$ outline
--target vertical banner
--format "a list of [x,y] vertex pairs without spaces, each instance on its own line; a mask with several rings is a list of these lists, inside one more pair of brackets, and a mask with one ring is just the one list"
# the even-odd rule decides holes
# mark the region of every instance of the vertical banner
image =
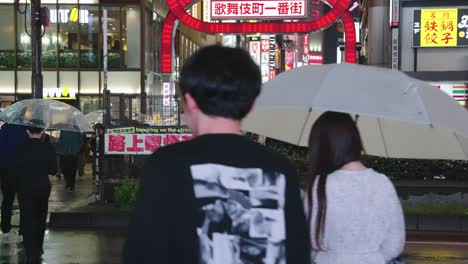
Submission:
[[163,101],[163,106],[165,107],[169,107],[170,105],[170,96],[171,92],[170,83],[168,82],[164,82],[163,85],[162,89]]
[[288,48],[285,52],[285,71],[286,71],[290,70],[294,68],[294,55],[295,55],[293,50],[289,49]]
[[261,70],[262,82],[265,82],[269,80],[269,69],[270,57],[269,59],[270,53],[270,36],[268,35],[262,35],[261,38]]
[[414,10],[413,15],[413,45],[414,47],[418,47],[422,45],[420,45],[421,27],[421,10]]
[[270,35],[269,40],[269,79],[273,79],[276,75],[276,66],[277,68],[276,61],[276,39],[275,35]]
[[391,46],[392,58],[392,69],[398,69],[399,61],[399,29],[397,28],[392,28],[392,42]]
[[260,66],[261,64],[261,54],[260,41],[250,41],[249,44],[249,50],[250,54],[255,62]]
[[390,0],[390,17],[389,15],[390,20],[389,25],[390,23],[390,27],[399,27],[400,13],[400,0]]
[[211,22],[211,1],[209,0],[203,0],[202,4],[203,6],[203,21],[206,22]]
[[307,34],[303,36],[303,49],[302,53],[303,57],[303,63],[304,65],[308,65],[309,63],[309,34]]

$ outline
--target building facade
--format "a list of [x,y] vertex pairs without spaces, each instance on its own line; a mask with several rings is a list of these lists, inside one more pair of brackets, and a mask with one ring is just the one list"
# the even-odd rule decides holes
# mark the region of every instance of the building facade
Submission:
[[400,69],[414,77],[430,82],[464,105],[468,94],[468,0],[447,1],[437,0],[402,0],[400,15]]
[[[107,23],[108,77],[107,87],[112,95],[111,104],[117,105],[119,114],[136,121],[152,123],[159,110],[158,106],[161,99],[160,48],[161,31],[163,22],[168,9],[164,0],[127,0],[123,1],[111,0],[42,0],[42,7],[47,7],[50,12],[50,25],[44,29],[42,40],[42,53],[44,98],[64,100],[81,109],[85,114],[100,109],[102,105],[102,93],[104,84],[103,67],[103,11],[107,9]],[[17,100],[31,98],[31,72],[30,3],[23,2],[17,7],[12,0],[0,0],[0,65],[0,100],[2,109]],[[179,26],[176,35],[175,49],[180,67],[186,58],[202,45],[212,42],[209,37],[196,33]],[[201,13],[201,2],[191,11]]]

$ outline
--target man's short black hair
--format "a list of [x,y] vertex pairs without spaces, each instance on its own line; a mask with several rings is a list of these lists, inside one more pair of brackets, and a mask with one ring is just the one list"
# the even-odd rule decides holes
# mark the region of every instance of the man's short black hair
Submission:
[[188,59],[182,68],[180,85],[183,94],[189,93],[195,100],[202,112],[208,115],[218,116],[238,120],[243,119],[249,112],[255,99],[260,93],[262,83],[261,78],[260,69],[245,50],[238,48],[231,48],[219,46],[209,46],[201,49]]

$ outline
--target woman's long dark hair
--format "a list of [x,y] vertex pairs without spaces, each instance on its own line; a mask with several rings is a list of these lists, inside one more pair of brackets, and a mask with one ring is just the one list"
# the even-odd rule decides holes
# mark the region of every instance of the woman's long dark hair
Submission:
[[315,122],[311,130],[309,140],[309,149],[310,173],[305,180],[307,191],[307,197],[309,212],[309,223],[312,217],[312,209],[314,184],[317,184],[317,214],[315,227],[311,226],[311,230],[315,230],[315,234],[314,239],[319,249],[322,249],[322,243],[327,206],[326,187],[327,176],[350,162],[360,160],[363,151],[363,147],[361,139],[356,123],[349,114],[328,111],[322,114]]

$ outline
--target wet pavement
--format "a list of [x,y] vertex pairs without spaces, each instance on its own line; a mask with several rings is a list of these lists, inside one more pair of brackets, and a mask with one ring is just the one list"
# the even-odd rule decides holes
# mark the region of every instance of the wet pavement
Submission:
[[[121,253],[125,238],[125,234],[121,231],[115,230],[75,230],[53,229],[47,231],[44,243],[44,247],[43,264],[117,264],[121,263]],[[0,264],[17,264],[24,263],[25,259],[24,250],[20,241],[20,237],[17,234],[17,229],[13,229],[8,235],[0,234]]]
[[[91,164],[87,164],[85,168],[85,175],[81,177],[77,176],[74,191],[65,190],[65,181],[63,177],[49,176],[52,185],[51,194],[49,198],[49,213],[54,212],[62,212],[71,211],[89,204],[95,202],[94,192],[95,188],[92,177]],[[17,201],[15,201],[12,220],[12,226],[18,226],[19,222],[19,209]],[[0,193],[0,201],[2,200],[1,191]]]
[[468,264],[468,243],[464,242],[444,242],[422,241],[411,241],[407,243],[405,250],[405,259],[406,263],[411,264],[433,264],[437,263],[444,264]]
[[[43,263],[48,264],[121,264],[122,249],[126,235],[124,230],[80,229],[49,229],[45,237]],[[428,235],[410,237],[406,245],[404,255],[405,264],[468,264],[468,240],[458,236],[445,236],[446,240],[438,234],[427,236]],[[51,176],[52,190],[49,202],[49,212],[62,212],[76,210],[94,201],[94,187],[91,175],[91,168],[87,165],[86,174],[81,178],[77,178],[76,187],[74,192],[69,191],[64,188],[65,184],[64,179]],[[15,227],[8,235],[0,234],[0,264],[15,263],[24,263],[24,251]],[[16,208],[12,224],[17,227],[19,213]],[[464,242],[439,242],[441,241],[466,241]]]
[[[121,230],[71,229],[52,229],[46,234],[44,246],[45,252],[43,258],[43,264],[117,264],[121,263],[122,248],[126,237],[125,232]],[[464,264],[468,263],[468,243],[464,242],[442,242],[420,241],[409,241],[406,246],[404,255],[404,259],[407,264]],[[4,264],[9,263],[23,263],[24,259],[24,251],[17,235],[15,229],[6,237],[0,234],[0,263]]]

